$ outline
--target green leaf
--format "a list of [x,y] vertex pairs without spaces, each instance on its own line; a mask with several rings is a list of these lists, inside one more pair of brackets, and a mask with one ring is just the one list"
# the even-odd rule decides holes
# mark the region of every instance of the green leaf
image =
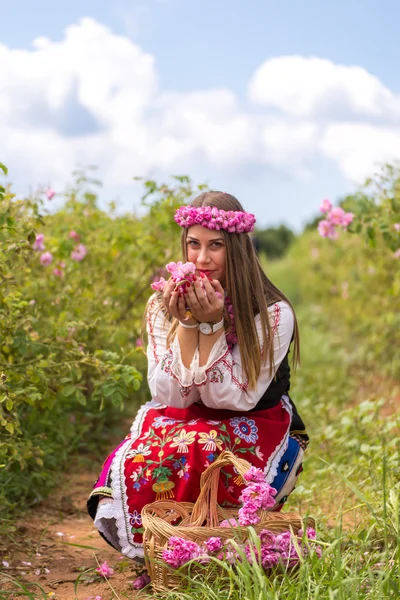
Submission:
[[13,423],[9,422],[7,422],[6,426],[5,424],[5,429],[11,434],[15,433],[14,432],[14,427]]
[[64,397],[69,397],[73,395],[76,391],[76,386],[73,384],[69,384],[64,387],[61,392]]
[[86,405],[87,401],[85,396],[78,388],[76,391],[76,398],[79,403],[84,406]]
[[8,169],[1,161],[0,164],[0,168],[4,173],[6,176],[8,173]]
[[36,238],[36,235],[34,231],[32,231],[34,230],[30,231],[27,237],[28,242],[31,244],[33,244]]

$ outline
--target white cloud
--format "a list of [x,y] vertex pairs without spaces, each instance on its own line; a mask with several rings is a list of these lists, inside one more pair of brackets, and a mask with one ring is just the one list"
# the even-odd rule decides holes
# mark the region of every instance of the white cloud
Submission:
[[379,163],[392,161],[394,157],[400,158],[400,129],[395,130],[387,127],[378,127],[366,124],[341,123],[330,125],[326,128],[320,144],[321,148],[325,155],[338,163],[346,176],[351,180],[361,181],[374,173]]
[[51,182],[59,187],[67,181],[76,164],[96,164],[110,191],[128,186],[133,175],[161,172],[188,172],[195,175],[200,164],[208,171],[236,176],[242,167],[279,171],[284,177],[312,178],[318,161],[329,158],[349,180],[360,180],[370,173],[376,162],[400,157],[400,100],[375,77],[360,67],[337,65],[327,60],[294,56],[272,58],[261,65],[248,84],[248,107],[229,89],[218,89],[175,92],[159,90],[155,58],[125,37],[113,34],[107,27],[90,18],[84,18],[79,23],[66,28],[64,38],[56,43],[44,37],[34,40],[32,50],[12,50],[0,44],[0,138],[2,142],[2,161],[10,166],[13,179],[34,184]]
[[300,118],[315,118],[321,116],[335,119],[336,115],[344,113],[366,117],[392,117],[400,120],[400,97],[396,97],[375,77],[359,66],[351,66],[337,65],[329,60],[312,57],[308,58],[300,56],[282,56],[265,61],[255,73],[249,84],[249,96],[256,103],[266,106],[276,108],[287,114]]

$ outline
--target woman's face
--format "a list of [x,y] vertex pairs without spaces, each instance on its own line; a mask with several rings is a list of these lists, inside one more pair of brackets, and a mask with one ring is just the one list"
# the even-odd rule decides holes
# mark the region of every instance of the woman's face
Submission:
[[186,244],[187,246],[187,260],[194,263],[198,272],[203,273],[213,279],[218,280],[224,287],[226,283],[226,248],[224,236],[220,231],[210,230],[200,225],[195,225],[188,229]]

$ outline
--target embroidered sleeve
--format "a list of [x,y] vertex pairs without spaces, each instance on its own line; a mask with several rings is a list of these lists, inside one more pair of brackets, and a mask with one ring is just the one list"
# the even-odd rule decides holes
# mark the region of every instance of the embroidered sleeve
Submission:
[[150,300],[147,315],[147,322],[148,344],[147,348],[148,368],[148,383],[153,399],[161,403],[178,408],[185,408],[199,399],[199,392],[194,384],[192,370],[185,367],[181,359],[179,342],[176,337],[170,348],[167,348],[167,336],[170,324],[164,313],[159,307],[157,297],[155,293]]
[[[203,403],[211,408],[244,411],[254,408],[272,381],[275,371],[279,366],[288,351],[293,333],[294,323],[294,317],[290,306],[284,302],[277,302],[268,309],[270,314],[274,344],[274,370],[271,374],[268,364],[261,364],[261,370],[256,389],[250,390],[241,363],[240,352],[237,344],[230,353],[224,336],[219,337],[211,352],[207,364],[202,367],[197,366],[195,370],[195,383],[198,387]],[[260,319],[258,315],[255,320],[260,342],[262,344],[262,332]]]

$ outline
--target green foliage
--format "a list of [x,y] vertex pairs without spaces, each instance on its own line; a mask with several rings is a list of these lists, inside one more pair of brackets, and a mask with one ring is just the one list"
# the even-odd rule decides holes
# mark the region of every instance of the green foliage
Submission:
[[[175,208],[194,192],[188,178],[176,178],[173,188],[150,181],[144,182],[147,214],[141,218],[134,215],[117,216],[98,209],[94,187],[98,182],[88,179],[83,171],[77,171],[74,183],[67,192],[63,208],[54,214],[43,216],[43,207],[39,196],[18,201],[5,186],[0,207],[0,511],[12,510],[14,504],[37,502],[52,484],[56,473],[72,452],[90,446],[90,439],[98,443],[105,426],[113,422],[126,403],[139,403],[147,397],[146,389],[141,390],[142,374],[147,368],[141,345],[142,317],[149,294],[151,280],[167,261],[180,257],[178,229],[171,217]],[[83,244],[88,254],[74,261],[72,254],[78,244]],[[35,250],[36,234],[44,234],[44,249]],[[50,252],[51,264],[41,265],[40,257]]]
[[400,248],[400,231],[395,229],[394,225],[400,221],[400,165],[385,165],[381,171],[373,178],[367,180],[361,190],[354,195],[345,197],[341,204],[345,210],[353,212],[356,217],[348,229],[352,233],[361,234],[371,248],[381,248],[383,244],[393,252]]
[[278,227],[272,227],[264,229],[256,229],[254,233],[254,239],[256,248],[259,253],[263,253],[270,259],[277,259],[283,257],[295,239],[295,233],[283,224]]

